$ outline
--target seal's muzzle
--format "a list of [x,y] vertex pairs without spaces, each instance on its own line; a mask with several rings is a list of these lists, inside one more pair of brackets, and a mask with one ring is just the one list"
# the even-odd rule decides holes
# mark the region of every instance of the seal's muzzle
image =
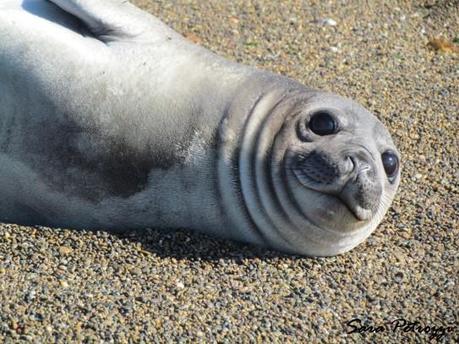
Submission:
[[367,150],[356,147],[354,150],[348,150],[344,153],[338,156],[327,153],[323,151],[314,150],[305,155],[299,153],[293,168],[296,176],[305,187],[327,194],[335,196],[340,199],[358,220],[362,221],[371,219],[377,210],[382,193],[382,187],[378,181],[375,163],[371,155]]

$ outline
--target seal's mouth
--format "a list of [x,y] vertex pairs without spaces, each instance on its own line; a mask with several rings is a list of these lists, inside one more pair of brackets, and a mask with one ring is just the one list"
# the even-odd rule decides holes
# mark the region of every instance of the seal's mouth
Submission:
[[361,206],[354,200],[345,194],[343,190],[346,184],[336,189],[330,189],[329,185],[323,185],[315,180],[309,178],[307,173],[302,169],[292,168],[293,173],[300,184],[305,188],[312,191],[317,192],[327,197],[329,201],[344,209],[354,217],[358,222],[369,221],[373,216],[374,212]]

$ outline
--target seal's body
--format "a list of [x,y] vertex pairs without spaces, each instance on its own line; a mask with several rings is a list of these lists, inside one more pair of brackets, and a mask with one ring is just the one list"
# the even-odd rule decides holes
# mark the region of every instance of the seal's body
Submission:
[[105,228],[115,230],[146,227],[189,228],[306,255],[333,255],[349,250],[367,237],[382,219],[396,191],[399,179],[398,154],[386,130],[376,118],[356,103],[338,96],[309,89],[287,78],[227,61],[201,47],[194,45],[153,17],[121,0],[73,0],[31,1],[7,0],[0,4],[0,194],[0,221],[80,228]]

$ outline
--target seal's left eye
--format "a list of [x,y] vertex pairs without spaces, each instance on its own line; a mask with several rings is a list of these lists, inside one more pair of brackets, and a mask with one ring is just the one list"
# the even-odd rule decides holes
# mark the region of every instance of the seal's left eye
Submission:
[[387,151],[382,154],[382,160],[385,171],[389,179],[389,180],[394,179],[398,171],[399,163],[398,158],[394,153],[390,151]]
[[318,135],[322,136],[334,134],[337,130],[338,126],[333,116],[328,113],[329,112],[321,111],[314,114],[311,118],[309,122],[309,127],[311,131]]

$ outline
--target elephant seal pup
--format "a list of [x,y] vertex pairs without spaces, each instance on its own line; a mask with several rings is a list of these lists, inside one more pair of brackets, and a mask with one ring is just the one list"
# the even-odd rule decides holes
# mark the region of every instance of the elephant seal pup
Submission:
[[0,220],[8,222],[79,228],[105,228],[113,230],[148,227],[189,228],[298,254],[324,256],[342,253],[362,242],[380,223],[393,198],[399,183],[399,154],[384,126],[370,113],[351,100],[305,87],[287,78],[230,62],[186,40],[154,17],[121,0],[4,0],[0,6],[0,194]]

